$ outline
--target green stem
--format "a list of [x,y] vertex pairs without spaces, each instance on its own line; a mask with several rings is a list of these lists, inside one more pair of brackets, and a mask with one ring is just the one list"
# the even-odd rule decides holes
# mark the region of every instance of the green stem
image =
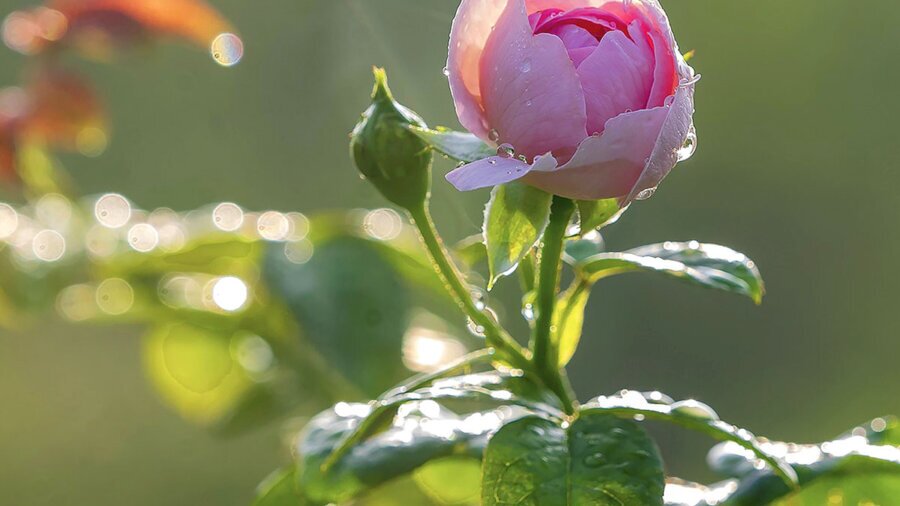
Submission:
[[462,280],[462,276],[450,257],[437,233],[426,204],[424,202],[420,207],[408,210],[420,234],[421,238],[433,261],[438,272],[461,309],[483,332],[488,345],[495,348],[500,356],[506,360],[514,367],[526,370],[531,368],[527,350],[523,349],[505,330],[475,303],[470,290]]
[[572,412],[574,401],[565,373],[558,365],[558,352],[551,342],[551,335],[558,290],[565,234],[575,208],[574,203],[570,200],[554,196],[549,223],[544,233],[542,250],[541,248],[535,307],[536,315],[532,341],[533,353],[533,362],[538,373],[546,385],[559,397],[568,413]]

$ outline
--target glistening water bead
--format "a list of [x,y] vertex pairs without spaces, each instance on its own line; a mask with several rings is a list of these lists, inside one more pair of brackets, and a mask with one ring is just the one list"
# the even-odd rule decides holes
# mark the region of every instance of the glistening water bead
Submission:
[[214,60],[221,65],[229,67],[237,64],[242,58],[244,50],[242,41],[237,35],[230,33],[220,33],[212,42],[210,51]]
[[108,228],[119,228],[127,224],[131,217],[131,206],[128,200],[120,194],[107,194],[99,198],[95,205],[95,217],[100,224]]

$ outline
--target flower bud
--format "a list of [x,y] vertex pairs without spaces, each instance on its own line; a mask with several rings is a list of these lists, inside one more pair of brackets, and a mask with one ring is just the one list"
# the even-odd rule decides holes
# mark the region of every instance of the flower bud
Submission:
[[410,209],[421,206],[429,194],[433,154],[429,146],[417,136],[408,130],[408,126],[426,127],[424,121],[415,113],[394,100],[388,86],[384,69],[374,68],[375,86],[372,97],[372,105],[368,108],[351,134],[351,155],[359,171],[391,202],[403,208]]

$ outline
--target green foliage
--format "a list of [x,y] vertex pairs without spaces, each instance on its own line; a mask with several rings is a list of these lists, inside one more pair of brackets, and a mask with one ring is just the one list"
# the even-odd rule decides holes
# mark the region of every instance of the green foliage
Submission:
[[351,154],[358,169],[390,202],[407,209],[420,207],[427,197],[431,182],[431,167],[433,155],[426,143],[407,128],[411,126],[426,128],[424,121],[414,112],[395,101],[388,87],[385,70],[375,68],[375,82],[371,105],[351,134]]
[[519,263],[532,249],[540,238],[549,221],[552,196],[540,190],[521,183],[510,183],[495,187],[491,195],[491,199],[485,211],[485,219],[483,228],[490,274],[488,285],[489,290],[499,278],[509,274],[515,270]]
[[531,504],[544,506],[567,505],[662,505],[664,480],[662,463],[655,445],[646,433],[633,422],[606,415],[586,412],[566,427],[546,419],[530,416],[505,425],[490,441],[485,454],[482,502],[485,506]]
[[667,242],[633,249],[623,253],[609,253],[599,252],[589,256],[583,247],[585,243],[580,243],[581,248],[568,251],[579,274],[592,283],[611,276],[634,272],[657,272],[696,285],[744,295],[760,304],[765,291],[761,276],[754,262],[744,255],[722,246],[694,242],[682,243]]
[[366,404],[338,404],[334,409],[318,415],[307,426],[297,448],[301,457],[299,478],[302,489],[309,498],[317,502],[340,502],[354,498],[370,489],[407,474],[435,459],[456,456],[478,459],[486,443],[488,434],[496,429],[504,414],[493,411],[479,412],[465,417],[455,414],[432,400],[408,402],[396,416],[388,418],[381,431],[352,448],[329,468],[323,467],[334,451],[372,412],[372,407]]
[[595,201],[576,201],[579,213],[581,232],[584,233],[601,228],[616,221],[624,210],[621,208],[617,199],[607,199]]
[[295,473],[296,474],[294,467],[289,467],[275,471],[260,484],[257,489],[257,495],[252,506],[305,506],[309,504],[305,497],[298,489]]
[[410,294],[394,267],[380,253],[379,249],[362,238],[342,237],[325,241],[318,245],[312,258],[304,264],[293,263],[277,250],[271,249],[265,264],[265,278],[276,294],[285,300],[307,337],[328,362],[335,365],[356,386],[369,395],[376,395],[408,374],[399,353],[410,316]]

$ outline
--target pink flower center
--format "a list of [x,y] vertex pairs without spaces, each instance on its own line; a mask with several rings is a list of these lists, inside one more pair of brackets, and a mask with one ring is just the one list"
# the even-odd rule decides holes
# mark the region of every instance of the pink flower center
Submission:
[[556,8],[541,10],[530,15],[529,20],[534,34],[547,33],[559,37],[563,42],[570,56],[576,67],[596,48],[603,36],[612,31],[620,31],[628,35],[627,24],[617,16],[605,10],[594,7],[586,7],[566,11]]

